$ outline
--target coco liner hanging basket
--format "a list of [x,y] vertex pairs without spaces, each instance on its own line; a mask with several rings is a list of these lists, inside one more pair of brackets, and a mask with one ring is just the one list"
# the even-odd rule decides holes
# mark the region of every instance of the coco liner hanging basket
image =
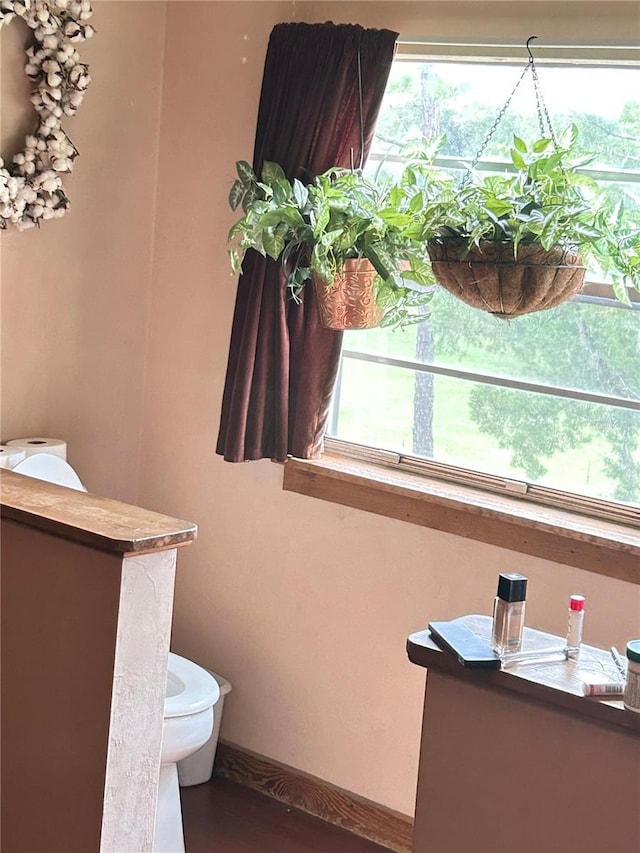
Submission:
[[484,241],[466,252],[467,241],[455,239],[437,239],[429,242],[428,249],[434,274],[440,285],[468,305],[506,319],[551,308],[570,298],[582,288],[586,270],[576,252],[557,246],[546,251],[540,244],[520,244],[515,257],[513,243]]
[[376,304],[375,288],[376,270],[366,258],[346,259],[341,275],[335,275],[333,282],[327,283],[313,274],[313,281],[321,323],[324,327],[336,330],[371,329],[380,325],[385,312]]

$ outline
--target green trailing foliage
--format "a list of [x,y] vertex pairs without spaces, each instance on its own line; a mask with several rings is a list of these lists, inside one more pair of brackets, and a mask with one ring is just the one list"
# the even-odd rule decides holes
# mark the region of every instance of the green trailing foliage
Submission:
[[399,182],[400,190],[396,198],[399,208],[410,212],[413,220],[407,231],[412,239],[437,240],[455,239],[463,242],[466,251],[484,241],[513,243],[516,256],[520,245],[540,244],[546,250],[559,246],[580,255],[584,263],[611,277],[616,295],[621,302],[629,304],[628,288],[640,289],[640,228],[626,212],[622,203],[614,201],[608,191],[579,170],[590,161],[575,154],[578,132],[573,124],[556,143],[551,138],[543,137],[529,143],[514,135],[510,154],[515,173],[482,176],[470,170],[462,182],[434,167],[432,154],[414,153]]
[[434,281],[424,241],[414,241],[405,231],[407,217],[399,215],[390,198],[392,187],[388,181],[369,180],[357,171],[330,169],[306,185],[296,179],[289,181],[279,165],[265,161],[259,181],[247,162],[237,163],[238,178],[230,189],[229,202],[233,209],[243,208],[243,216],[229,231],[230,253],[233,272],[239,272],[248,248],[282,262],[292,297],[299,301],[301,291],[313,274],[329,288],[348,258],[367,258],[376,270],[375,290],[377,303],[385,312],[383,325],[401,327],[424,320],[427,315],[426,307],[433,294]]
[[294,178],[291,182],[277,163],[265,162],[259,179],[246,161],[236,163],[238,176],[231,189],[228,200],[233,210],[242,209],[243,214],[228,234],[232,270],[237,273],[249,248],[283,263],[292,297],[297,300],[312,274],[330,288],[348,258],[367,258],[376,270],[376,300],[386,313],[382,325],[400,327],[425,319],[435,283],[427,250],[429,242],[453,239],[463,242],[466,251],[484,241],[513,243],[516,256],[519,246],[538,243],[546,249],[556,246],[578,253],[585,262],[611,277],[619,301],[629,304],[628,288],[640,289],[640,228],[595,180],[579,172],[587,161],[575,155],[577,129],[572,125],[557,143],[546,136],[529,143],[514,135],[511,156],[514,172],[482,176],[470,169],[462,181],[433,164],[443,140],[428,141],[417,150],[405,152],[409,162],[398,180],[364,177],[360,172],[332,168],[306,185]]

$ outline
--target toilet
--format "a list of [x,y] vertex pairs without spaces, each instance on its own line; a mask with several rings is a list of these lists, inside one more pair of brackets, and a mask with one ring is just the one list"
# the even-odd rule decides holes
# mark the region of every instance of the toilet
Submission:
[[[185,853],[177,763],[201,749],[211,737],[214,726],[214,706],[220,698],[220,687],[216,679],[205,670],[191,661],[169,652],[158,795],[153,853]],[[12,470],[17,473],[81,491],[87,491],[74,469],[61,457],[44,452],[32,454],[14,466]]]
[[206,671],[191,661],[170,652],[169,657],[163,729],[163,734],[156,820],[153,851],[157,853],[181,853],[185,850],[184,843],[177,763],[191,755],[205,745],[212,735],[214,723],[214,706],[220,697],[220,688],[217,681]]

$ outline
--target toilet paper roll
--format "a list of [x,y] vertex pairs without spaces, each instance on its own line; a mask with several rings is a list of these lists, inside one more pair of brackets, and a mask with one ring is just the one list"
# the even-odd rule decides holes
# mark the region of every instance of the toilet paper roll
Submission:
[[8,441],[5,445],[14,448],[18,448],[24,450],[27,457],[39,453],[48,453],[59,457],[66,461],[67,457],[67,445],[65,441],[56,438],[40,437],[31,437],[19,438]]
[[0,445],[0,468],[8,469],[12,469],[20,462],[26,458],[26,451],[17,447],[10,447],[6,445]]

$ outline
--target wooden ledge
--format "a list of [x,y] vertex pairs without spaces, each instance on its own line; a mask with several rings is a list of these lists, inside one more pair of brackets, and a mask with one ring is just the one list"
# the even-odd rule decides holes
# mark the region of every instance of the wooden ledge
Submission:
[[[619,676],[609,652],[583,643],[577,660],[520,663],[503,670],[474,669],[462,666],[454,655],[441,650],[431,637],[429,629],[410,634],[407,640],[407,653],[410,661],[415,664],[478,687],[496,692],[515,694],[525,700],[570,714],[575,719],[579,718],[640,737],[640,714],[625,710],[622,698],[583,697],[582,682],[603,677],[616,682]],[[524,627],[523,648],[529,651],[562,648],[565,639],[536,629]],[[490,642],[492,623],[491,616],[472,614],[453,620],[462,622],[486,642]]]
[[319,461],[288,460],[284,467],[283,489],[498,546],[635,584],[640,584],[640,532],[632,528],[510,498],[337,456],[326,455]]
[[177,519],[114,500],[52,484],[0,468],[1,517],[109,553],[129,554],[171,549],[191,543],[196,537],[197,527],[194,523]]

